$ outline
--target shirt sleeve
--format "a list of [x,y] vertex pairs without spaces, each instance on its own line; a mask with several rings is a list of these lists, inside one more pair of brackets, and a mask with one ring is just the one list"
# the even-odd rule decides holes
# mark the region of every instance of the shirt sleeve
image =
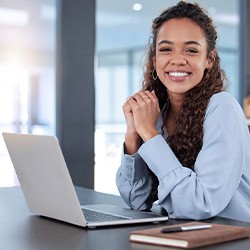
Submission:
[[151,187],[152,182],[150,176],[149,178],[149,173],[147,165],[138,153],[131,155],[124,154],[124,150],[123,149],[121,164],[117,172],[116,177],[116,184],[118,189],[121,196],[128,206],[129,206],[133,209],[138,210],[147,210],[152,207],[152,203],[150,199]]
[[232,198],[238,187],[245,164],[246,156],[249,145],[246,146],[249,135],[244,115],[240,107],[230,101],[223,103],[218,103],[209,106],[205,117],[203,146],[197,157],[194,168],[194,171],[181,165],[169,146],[161,135],[156,136],[142,145],[138,152],[142,158],[159,179],[158,195],[159,199],[159,204],[167,210],[170,217],[174,218],[191,219],[205,219],[217,215],[224,210]]

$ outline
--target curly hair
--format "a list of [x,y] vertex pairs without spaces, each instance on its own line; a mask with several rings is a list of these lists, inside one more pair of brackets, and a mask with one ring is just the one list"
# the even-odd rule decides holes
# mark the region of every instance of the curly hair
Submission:
[[[190,90],[189,90],[184,99],[180,110],[175,118],[176,125],[173,134],[168,137],[167,141],[173,151],[183,166],[193,169],[197,157],[203,145],[203,127],[207,106],[212,95],[225,90],[225,83],[226,77],[224,72],[220,66],[220,59],[216,51],[216,46],[217,32],[212,20],[198,4],[193,4],[181,1],[178,4],[163,11],[158,17],[153,20],[152,29],[152,35],[149,40],[147,56],[145,67],[143,85],[142,89],[151,91],[154,90],[158,98],[164,121],[166,121],[171,109],[171,105],[166,88],[158,77],[155,81],[153,78],[152,73],[154,69],[153,59],[156,54],[156,39],[162,24],[171,19],[176,18],[180,19],[185,18],[189,19],[200,27],[203,31],[207,44],[207,58],[213,60],[213,64],[211,68],[205,70],[201,82]],[[214,52],[214,58],[211,57],[211,52]]]

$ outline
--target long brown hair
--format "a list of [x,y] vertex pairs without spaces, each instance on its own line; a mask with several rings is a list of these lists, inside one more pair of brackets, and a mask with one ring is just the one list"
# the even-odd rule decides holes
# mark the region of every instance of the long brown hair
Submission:
[[220,59],[216,51],[216,45],[217,33],[212,20],[198,4],[193,4],[181,1],[178,4],[163,11],[158,17],[153,20],[152,29],[152,36],[149,41],[147,57],[145,67],[143,86],[143,90],[154,90],[158,98],[160,107],[162,111],[164,122],[166,120],[171,109],[171,105],[166,88],[158,77],[155,81],[152,76],[152,71],[154,70],[153,59],[156,53],[156,39],[162,24],[167,21],[174,18],[188,18],[196,24],[203,30],[207,43],[207,57],[211,57],[211,52],[214,51],[215,55],[213,59],[213,65],[209,71],[206,68],[201,82],[189,91],[185,97],[180,110],[176,118],[176,126],[173,134],[168,137],[167,141],[173,151],[183,166],[193,169],[197,156],[201,149],[203,144],[203,124],[207,106],[212,95],[225,90],[224,83],[226,79],[224,71],[220,68]]

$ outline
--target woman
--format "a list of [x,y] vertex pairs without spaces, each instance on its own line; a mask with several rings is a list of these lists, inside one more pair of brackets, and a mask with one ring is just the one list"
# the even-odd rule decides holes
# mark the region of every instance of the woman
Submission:
[[123,110],[127,124],[123,154],[120,168],[118,169],[116,181],[120,193],[125,202],[132,208],[138,210],[147,210],[151,208],[154,201],[158,200],[159,205],[166,209],[170,218],[194,219],[198,220],[218,216],[242,220],[250,222],[250,141],[248,129],[242,109],[234,98],[226,92],[224,86],[225,78],[216,49],[217,34],[211,18],[198,5],[181,1],[176,5],[164,11],[152,23],[152,37],[147,58],[142,90],[130,97],[123,106]]

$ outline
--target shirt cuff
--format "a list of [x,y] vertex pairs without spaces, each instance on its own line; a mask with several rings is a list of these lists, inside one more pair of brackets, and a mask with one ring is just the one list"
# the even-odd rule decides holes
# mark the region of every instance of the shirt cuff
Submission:
[[124,154],[124,149],[123,151],[121,163],[120,171],[123,176],[127,179],[131,181],[134,181],[140,179],[148,174],[147,164],[145,162],[138,153],[131,155]]

